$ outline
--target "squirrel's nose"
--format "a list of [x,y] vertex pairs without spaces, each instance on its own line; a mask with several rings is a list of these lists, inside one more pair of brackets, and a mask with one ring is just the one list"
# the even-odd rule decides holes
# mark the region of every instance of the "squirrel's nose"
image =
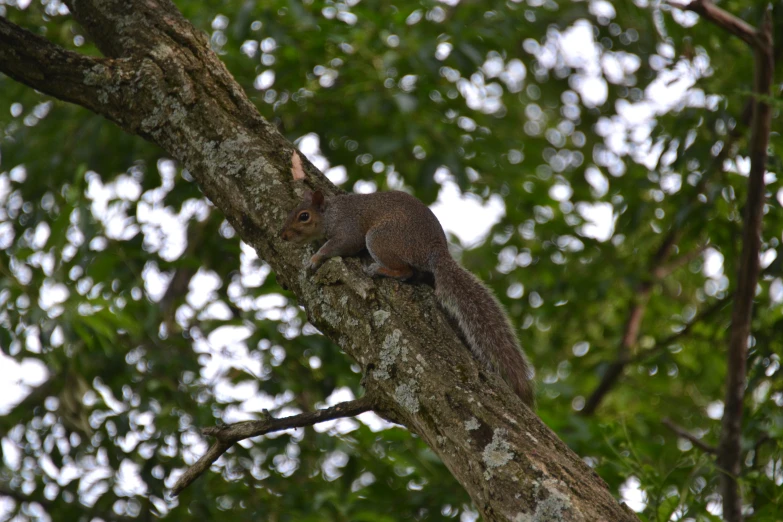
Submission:
[[289,239],[288,231],[287,230],[283,230],[280,235],[280,238],[285,241],[288,241]]

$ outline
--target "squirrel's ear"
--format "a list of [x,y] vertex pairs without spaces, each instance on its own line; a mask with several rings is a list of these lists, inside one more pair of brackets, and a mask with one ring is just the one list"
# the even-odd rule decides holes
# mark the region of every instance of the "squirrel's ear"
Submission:
[[308,204],[312,202],[313,198],[313,193],[310,189],[305,189],[302,196],[303,201],[308,203]]
[[312,204],[318,208],[322,208],[324,203],[324,197],[323,193],[319,190],[312,193],[311,200]]

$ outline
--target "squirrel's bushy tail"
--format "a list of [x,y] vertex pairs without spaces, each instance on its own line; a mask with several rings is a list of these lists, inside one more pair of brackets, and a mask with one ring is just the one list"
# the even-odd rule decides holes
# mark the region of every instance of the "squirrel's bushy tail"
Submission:
[[458,264],[450,255],[443,255],[434,264],[434,272],[436,287],[436,294],[443,305],[457,320],[475,356],[483,363],[502,376],[524,402],[532,408],[534,404],[534,395],[530,367],[504,310],[490,290],[477,278]]

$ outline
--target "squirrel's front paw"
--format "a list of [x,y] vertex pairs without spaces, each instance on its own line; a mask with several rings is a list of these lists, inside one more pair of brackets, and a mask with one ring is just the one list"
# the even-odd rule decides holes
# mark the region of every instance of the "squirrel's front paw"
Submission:
[[326,260],[318,254],[314,254],[306,265],[306,268],[309,273],[314,273],[320,266]]

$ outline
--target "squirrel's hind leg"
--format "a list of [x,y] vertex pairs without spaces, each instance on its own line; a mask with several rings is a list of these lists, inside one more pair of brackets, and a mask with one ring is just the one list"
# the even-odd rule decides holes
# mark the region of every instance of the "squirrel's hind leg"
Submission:
[[402,280],[406,280],[412,277],[414,272],[410,267],[399,269],[394,269],[386,267],[376,262],[367,267],[366,273],[371,276],[383,276]]
[[366,247],[375,262],[370,265],[365,271],[372,276],[382,276],[405,280],[411,278],[414,274],[414,269],[410,264],[404,261],[391,245],[398,244],[389,237],[394,231],[386,229],[382,225],[368,232],[366,236]]

